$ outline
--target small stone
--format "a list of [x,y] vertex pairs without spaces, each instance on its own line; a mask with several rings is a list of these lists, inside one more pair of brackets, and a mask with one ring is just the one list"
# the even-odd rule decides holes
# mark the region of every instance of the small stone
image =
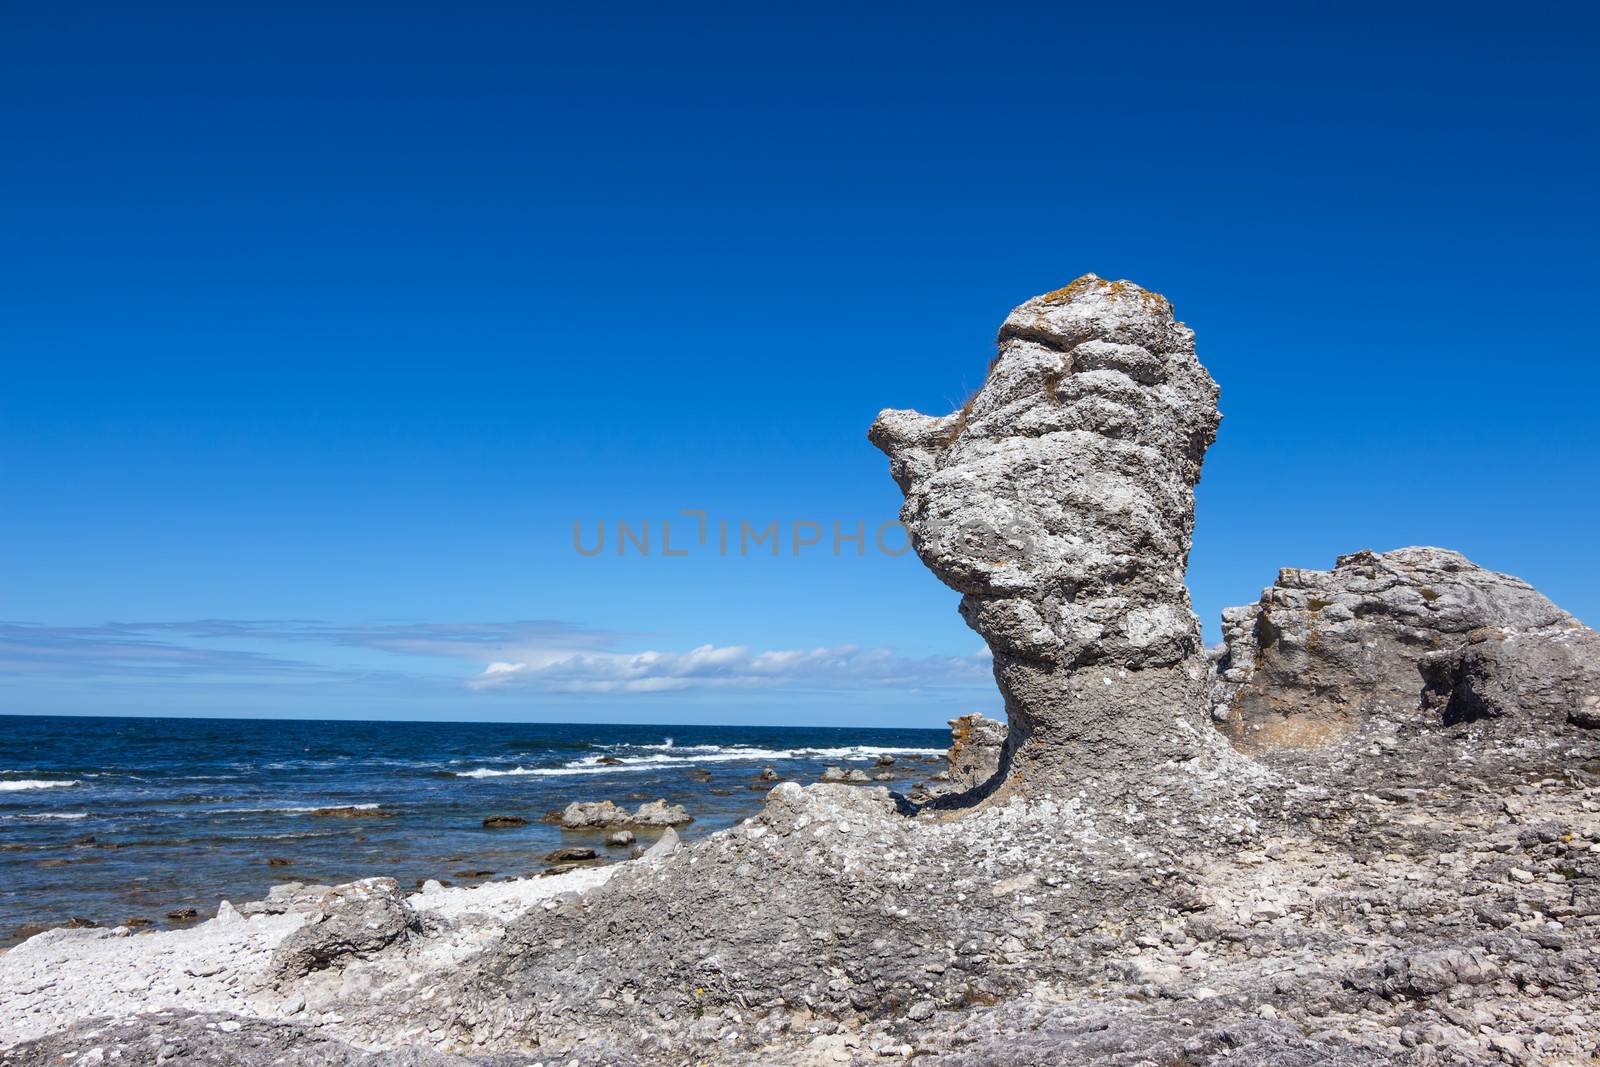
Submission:
[[547,853],[544,857],[544,862],[556,864],[592,860],[598,856],[592,848],[582,847],[562,847]]

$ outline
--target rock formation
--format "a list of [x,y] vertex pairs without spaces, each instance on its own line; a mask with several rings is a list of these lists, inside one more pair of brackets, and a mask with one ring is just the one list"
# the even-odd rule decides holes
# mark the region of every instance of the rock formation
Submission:
[[1196,358],[1192,331],[1174,320],[1169,301],[1130,283],[1086,275],[1064,288],[1033,299],[1012,311],[999,330],[999,351],[981,388],[962,409],[942,417],[888,409],[875,420],[868,437],[889,457],[891,473],[906,496],[900,516],[922,561],[962,596],[960,612],[990,646],[1009,721],[1007,792],[1028,792],[1143,775],[1153,765],[1196,758],[1210,748],[1203,717],[1208,700],[1209,669],[1184,582],[1194,520],[1193,489],[1218,425],[1217,387]]
[[[1231,1067],[1590,1063],[1600,1040],[1600,710],[1600,640],[1527,586],[1435,548],[1346,555],[1332,572],[1286,571],[1255,607],[1231,610],[1215,688],[1225,728],[1254,750],[1241,756],[1202,721],[1213,680],[1182,583],[1201,459],[1216,427],[1215,390],[1161,297],[1089,276],[1012,313],[987,383],[966,409],[941,419],[887,411],[872,429],[906,495],[904,516],[922,559],[961,594],[963,614],[990,644],[1011,727],[972,715],[954,720],[947,786],[969,793],[922,804],[875,785],[776,783],[756,816],[688,842],[670,828],[639,858],[534,878],[400,895],[390,879],[330,888],[292,884],[181,932],[53,929],[0,955],[0,1063],[398,1067],[716,1063],[724,1067],[910,1062],[929,1067],[1185,1064]],[[563,822],[583,828],[685,821],[687,813],[660,800],[631,813],[610,803],[571,805]]]
[[1008,725],[976,713],[949,720],[953,740],[946,755],[947,768],[945,772],[948,787],[958,792],[984,786],[999,773]]
[[1566,724],[1587,729],[1600,728],[1600,634],[1583,627],[1519,633],[1491,630],[1473,631],[1466,645],[1456,650],[1429,654],[1419,663],[1426,685],[1423,704],[1446,725],[1487,719],[1520,718],[1531,720],[1517,724],[1525,729],[1547,729]]
[[641,805],[632,813],[608,800],[597,802],[573,802],[562,812],[559,821],[564,830],[604,829],[677,826],[693,822],[683,805],[668,805],[663,798]]
[[[1256,604],[1223,612],[1225,650],[1218,666],[1215,716],[1234,742],[1247,750],[1324,745],[1352,733],[1362,717],[1379,711],[1423,721],[1423,657],[1465,648],[1473,631],[1488,627],[1510,634],[1555,634],[1581,627],[1579,623],[1520,579],[1484,570],[1456,552],[1416,546],[1383,553],[1363,551],[1341,556],[1332,571],[1284,569]],[[1448,670],[1441,664],[1436,669],[1441,682]]]
[[393,878],[374,878],[327,890],[306,922],[287,937],[274,954],[271,968],[280,982],[296,980],[347,958],[372,954],[405,939],[419,922]]

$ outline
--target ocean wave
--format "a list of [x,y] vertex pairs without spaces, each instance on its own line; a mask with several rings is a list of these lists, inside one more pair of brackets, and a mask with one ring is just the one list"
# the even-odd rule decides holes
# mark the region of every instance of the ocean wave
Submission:
[[373,810],[382,807],[379,803],[344,804],[335,802],[325,804],[305,806],[247,808],[217,808],[201,809],[191,814],[304,814],[331,808],[347,808],[361,810]]
[[21,813],[0,816],[0,819],[35,820],[79,820],[89,817],[89,813]]
[[944,756],[944,749],[862,745],[822,748],[769,749],[740,745],[727,746],[709,745],[674,747],[669,740],[665,745],[628,747],[657,750],[656,754],[639,756],[588,756],[557,767],[516,767],[508,769],[482,768],[452,773],[454,777],[477,779],[526,776],[549,777],[656,770],[713,763],[837,760],[841,762],[874,760],[879,756]]
[[0,781],[0,792],[12,792],[53,788],[61,788],[74,786],[78,784],[78,780],[46,780],[25,779],[21,780]]

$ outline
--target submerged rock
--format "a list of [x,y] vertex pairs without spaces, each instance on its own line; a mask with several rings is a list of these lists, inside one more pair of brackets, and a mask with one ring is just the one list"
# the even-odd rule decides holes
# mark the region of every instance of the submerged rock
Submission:
[[[1423,659],[1432,653],[1455,651],[1466,646],[1473,631],[1489,626],[1510,634],[1570,630],[1580,624],[1522,580],[1483,569],[1458,553],[1432,547],[1411,547],[1384,553],[1362,551],[1339,557],[1333,571],[1284,569],[1256,604],[1223,612],[1225,649],[1218,663],[1215,716],[1227,736],[1247,750],[1325,745],[1351,734],[1365,716],[1382,710],[1423,721]],[[1442,663],[1437,669],[1441,680],[1449,671]]]
[[375,806],[336,806],[313,809],[309,814],[314,817],[337,818],[386,818],[393,817],[394,813]]
[[999,331],[999,350],[982,387],[959,411],[938,418],[906,410],[885,410],[868,435],[889,458],[891,473],[906,496],[901,516],[920,559],[944,582],[962,594],[960,613],[989,645],[1010,725],[1007,790],[1029,792],[1137,778],[1161,763],[1201,756],[1227,760],[1204,728],[1210,673],[1184,581],[1194,519],[1194,487],[1219,422],[1216,385],[1196,358],[1192,331],[1174,319],[1169,301],[1134,284],[1086,275],[1064,288],[1029,301],[1010,313]]

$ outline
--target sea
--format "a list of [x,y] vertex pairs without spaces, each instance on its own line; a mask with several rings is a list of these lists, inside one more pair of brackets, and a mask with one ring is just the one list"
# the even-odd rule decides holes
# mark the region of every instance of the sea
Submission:
[[[941,771],[949,734],[946,730],[711,726],[676,726],[0,716],[0,946],[68,921],[160,928],[190,921],[167,916],[191,908],[204,920],[222,902],[262,899],[273,884],[291,881],[332,884],[370,876],[391,876],[408,888],[430,878],[458,886],[538,874],[546,852],[565,845],[589,846],[617,860],[627,853],[604,847],[604,833],[566,833],[544,818],[572,801],[611,800],[630,808],[657,798],[685,806],[695,821],[680,831],[690,838],[725,828],[758,811],[771,784],[756,777],[769,766],[786,781],[815,782],[829,765],[879,772],[878,757],[891,756],[898,789]],[[526,825],[486,830],[489,816],[520,816]],[[358,809],[338,816],[317,813],[328,808]]]

